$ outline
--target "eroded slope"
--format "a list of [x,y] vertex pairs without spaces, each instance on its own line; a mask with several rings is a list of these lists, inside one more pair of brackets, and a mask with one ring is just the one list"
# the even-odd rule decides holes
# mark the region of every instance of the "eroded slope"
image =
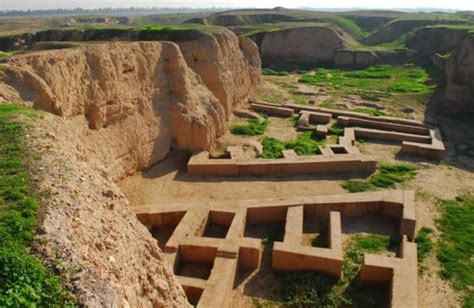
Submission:
[[35,122],[30,143],[42,160],[34,172],[37,184],[44,196],[38,249],[48,262],[56,264],[78,298],[78,303],[88,306],[186,306],[185,294],[166,264],[156,242],[128,209],[128,202],[114,182],[134,172],[145,169],[166,157],[171,148],[191,150],[207,149],[225,131],[227,118],[234,106],[244,100],[251,89],[260,80],[260,63],[255,46],[250,40],[239,38],[229,31],[223,31],[218,35],[211,35],[179,46],[168,42],[107,43],[90,45],[74,49],[27,54],[9,59],[0,70],[0,97],[3,102],[20,101],[49,112]]

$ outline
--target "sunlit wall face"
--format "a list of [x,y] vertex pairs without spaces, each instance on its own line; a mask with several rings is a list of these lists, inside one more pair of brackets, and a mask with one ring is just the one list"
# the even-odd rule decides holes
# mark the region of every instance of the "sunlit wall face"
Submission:
[[369,0],[360,1],[346,0],[263,0],[256,1],[252,0],[196,0],[174,1],[140,0],[133,1],[127,0],[23,0],[0,0],[0,10],[25,9],[71,8],[81,7],[86,8],[115,7],[201,7],[248,7],[269,8],[277,6],[282,6],[290,8],[310,7],[313,8],[439,8],[465,10],[474,10],[474,1],[458,0],[445,1],[437,0],[427,0],[417,1],[403,0],[391,1]]

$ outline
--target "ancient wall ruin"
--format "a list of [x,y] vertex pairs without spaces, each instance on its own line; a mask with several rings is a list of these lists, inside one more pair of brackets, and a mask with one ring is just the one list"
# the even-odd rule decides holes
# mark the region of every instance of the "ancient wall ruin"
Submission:
[[[398,220],[401,247],[397,257],[388,257],[366,254],[358,279],[363,283],[377,282],[390,284],[391,293],[390,297],[391,307],[417,307],[417,266],[416,245],[413,241],[416,227],[414,196],[413,192],[400,190],[325,196],[260,199],[237,199],[231,202],[219,202],[171,204],[161,205],[152,209],[140,208],[137,213],[138,218],[152,233],[157,234],[160,245],[192,304],[198,307],[230,307],[230,295],[234,285],[235,275],[239,269],[258,269],[262,259],[262,250],[261,239],[252,237],[248,229],[255,225],[278,223],[284,225],[284,235],[281,241],[276,241],[273,246],[272,257],[272,269],[283,271],[313,271],[336,277],[341,277],[343,259],[341,235],[345,218],[366,216],[387,217]],[[311,221],[317,219],[322,219],[328,222],[328,247],[322,248],[303,245],[303,221]]]

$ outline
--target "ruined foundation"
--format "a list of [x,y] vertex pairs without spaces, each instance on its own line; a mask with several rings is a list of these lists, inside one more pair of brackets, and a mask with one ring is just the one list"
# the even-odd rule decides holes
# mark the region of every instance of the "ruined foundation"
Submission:
[[[230,298],[238,268],[257,269],[261,263],[263,249],[259,238],[252,238],[248,231],[252,226],[276,223],[284,226],[284,235],[282,240],[274,243],[272,255],[272,269],[283,271],[315,271],[329,276],[340,277],[342,273],[343,252],[342,247],[342,225],[346,218],[367,216],[386,217],[398,220],[401,245],[399,254],[395,258],[366,254],[358,279],[363,283],[381,282],[391,286],[390,301],[392,307],[417,307],[417,289],[416,285],[417,267],[416,245],[414,242],[416,221],[415,215],[414,192],[397,190],[376,192],[308,197],[238,200],[231,202],[211,202],[204,204],[166,204],[152,210],[145,208],[140,209],[137,214],[140,221],[151,230],[158,228],[167,228],[173,230],[168,237],[159,239],[167,260],[171,264],[191,303],[200,307],[230,307]],[[328,236],[329,244],[327,248],[312,247],[303,245],[303,221],[311,221],[317,219],[328,221]]]

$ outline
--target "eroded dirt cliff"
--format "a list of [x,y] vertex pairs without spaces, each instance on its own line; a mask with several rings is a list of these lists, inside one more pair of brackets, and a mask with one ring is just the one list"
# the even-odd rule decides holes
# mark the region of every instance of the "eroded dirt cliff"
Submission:
[[444,91],[444,97],[442,107],[445,112],[453,114],[474,114],[474,35],[471,34],[466,36],[466,37],[460,48],[456,51],[446,65],[446,72],[447,82]]
[[180,307],[188,305],[184,293],[165,260],[156,242],[128,208],[128,202],[116,185],[116,181],[132,173],[145,169],[166,157],[171,148],[193,150],[208,149],[217,137],[224,132],[227,120],[234,106],[244,101],[252,88],[260,79],[260,62],[255,44],[248,39],[239,38],[228,30],[196,40],[177,44],[168,42],[104,43],[93,44],[75,49],[42,52],[14,57],[8,60],[0,69],[0,101],[28,103],[47,112],[42,118],[36,119],[31,135],[31,146],[43,158],[33,170],[39,191],[44,195],[40,226],[38,250],[47,262],[57,265],[78,298],[78,303],[88,306],[125,307],[174,306]]
[[228,31],[219,34],[198,40],[182,43],[181,48],[173,43],[154,43],[150,42],[94,44],[84,48],[36,53],[12,58],[5,64],[0,72],[2,82],[0,95],[4,101],[32,101],[35,107],[68,118],[83,117],[87,120],[88,126],[79,126],[77,136],[83,136],[86,156],[96,159],[115,180],[138,170],[142,170],[165,158],[172,146],[190,150],[208,149],[213,140],[224,132],[227,117],[232,111],[233,106],[243,101],[253,86],[259,81],[260,69],[256,48],[250,40],[240,39]]
[[320,26],[322,27],[309,27],[286,29],[267,33],[263,39],[260,46],[260,53],[264,64],[269,65],[281,63],[316,64],[334,64],[334,59],[335,51],[345,47],[350,43],[354,42],[352,38],[342,31],[331,27]]

